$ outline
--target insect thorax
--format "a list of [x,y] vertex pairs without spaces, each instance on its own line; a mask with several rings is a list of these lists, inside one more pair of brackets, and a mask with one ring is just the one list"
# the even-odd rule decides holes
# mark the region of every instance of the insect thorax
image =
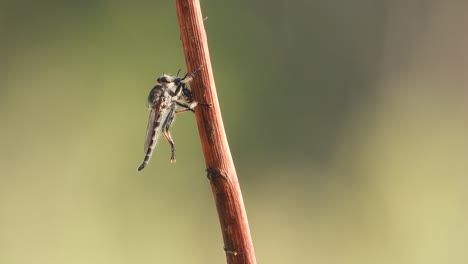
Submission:
[[167,85],[163,85],[157,84],[159,85],[154,86],[152,90],[150,92],[147,99],[148,107],[151,108],[155,105],[160,101],[164,101],[164,103],[169,103],[171,99],[171,89]]

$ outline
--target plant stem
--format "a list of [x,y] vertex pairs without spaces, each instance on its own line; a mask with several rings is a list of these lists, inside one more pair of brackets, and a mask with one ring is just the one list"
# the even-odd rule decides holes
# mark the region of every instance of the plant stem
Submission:
[[182,42],[188,73],[201,66],[202,70],[197,74],[191,85],[195,100],[209,105],[199,105],[196,110],[196,118],[207,170],[207,175],[210,183],[220,222],[224,243],[224,249],[228,264],[255,264],[256,260],[245,209],[239,184],[224,128],[215,86],[208,48],[206,33],[204,27],[199,0],[175,0]]

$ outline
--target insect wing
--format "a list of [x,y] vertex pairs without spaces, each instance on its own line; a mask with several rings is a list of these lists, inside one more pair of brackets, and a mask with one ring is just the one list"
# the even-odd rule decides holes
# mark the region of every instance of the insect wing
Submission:
[[150,112],[147,128],[144,146],[144,153],[146,153],[148,149],[149,148],[153,138],[155,136],[156,130],[155,132],[155,127],[157,123],[157,109],[151,109]]

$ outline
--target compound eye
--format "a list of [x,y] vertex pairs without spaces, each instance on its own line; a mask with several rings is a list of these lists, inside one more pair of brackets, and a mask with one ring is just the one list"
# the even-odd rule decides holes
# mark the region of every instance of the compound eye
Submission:
[[158,83],[170,83],[170,81],[168,77],[166,76],[162,76],[161,78],[160,76],[157,80]]

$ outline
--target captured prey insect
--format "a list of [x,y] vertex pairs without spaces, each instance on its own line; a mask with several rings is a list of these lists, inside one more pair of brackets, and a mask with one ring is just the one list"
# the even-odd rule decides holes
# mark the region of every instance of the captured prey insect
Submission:
[[[169,131],[177,113],[180,113],[189,111],[193,112],[198,103],[193,100],[192,94],[187,85],[201,69],[201,66],[191,73],[187,73],[183,78],[164,74],[161,77],[157,78],[157,83],[150,92],[147,101],[150,112],[146,135],[144,146],[145,156],[143,161],[137,170],[140,171],[147,165],[152,155],[157,143],[158,138],[162,132],[162,134],[170,145],[171,149],[171,154],[170,158],[171,162],[175,162],[175,149],[174,142]],[[181,100],[183,97],[184,101]]]

